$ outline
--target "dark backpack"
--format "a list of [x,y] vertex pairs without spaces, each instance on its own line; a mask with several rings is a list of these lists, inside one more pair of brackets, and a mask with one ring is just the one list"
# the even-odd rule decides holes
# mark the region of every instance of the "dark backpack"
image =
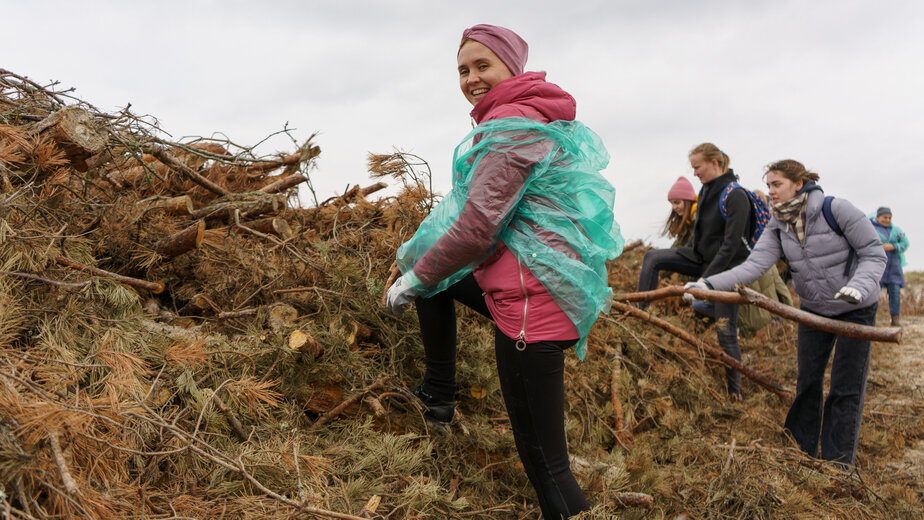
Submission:
[[[842,237],[846,236],[836,220],[831,209],[831,204],[835,196],[825,196],[822,206],[822,213],[826,222],[833,231],[838,235]],[[856,252],[854,248],[850,247],[847,260],[844,271],[844,277],[849,276],[850,270],[856,257]],[[777,239],[781,242],[780,229],[776,228]]]
[[727,185],[720,197],[719,202],[719,211],[724,221],[727,217],[727,197],[736,189],[742,189],[747,195],[751,205],[754,221],[746,242],[746,245],[750,251],[756,244],[766,225],[770,221],[771,213],[766,203],[760,196],[737,183],[733,181]]

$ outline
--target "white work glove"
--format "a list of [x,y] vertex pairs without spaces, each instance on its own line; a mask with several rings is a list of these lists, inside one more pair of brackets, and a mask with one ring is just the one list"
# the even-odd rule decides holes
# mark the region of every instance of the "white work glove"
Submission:
[[862,299],[862,295],[858,290],[848,286],[843,286],[833,297],[851,304],[856,304],[860,303]]
[[404,276],[400,276],[390,287],[386,295],[385,304],[389,313],[399,318],[403,314],[405,306],[416,298],[416,295],[406,280]]
[[[700,277],[700,279],[694,282],[689,282],[684,285],[684,290],[693,289],[701,289],[708,290],[709,288],[706,284],[704,279]],[[692,304],[696,299],[692,294],[688,293],[684,293],[682,297],[685,302]]]

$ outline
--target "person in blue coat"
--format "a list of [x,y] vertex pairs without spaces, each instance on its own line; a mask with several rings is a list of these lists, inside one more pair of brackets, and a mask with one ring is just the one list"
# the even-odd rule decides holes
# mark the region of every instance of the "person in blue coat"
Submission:
[[887,207],[879,207],[874,218],[870,219],[874,228],[881,238],[884,250],[887,256],[887,265],[880,281],[881,287],[885,288],[888,294],[891,319],[891,326],[901,326],[900,319],[901,296],[900,289],[904,287],[903,267],[906,263],[904,253],[910,244],[906,234],[896,225],[892,224],[892,210]]

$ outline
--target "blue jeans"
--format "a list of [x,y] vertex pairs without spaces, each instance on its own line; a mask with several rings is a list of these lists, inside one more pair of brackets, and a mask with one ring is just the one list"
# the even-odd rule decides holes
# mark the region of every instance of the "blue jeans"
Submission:
[[[796,395],[785,420],[785,429],[790,432],[802,450],[813,457],[817,454],[820,440],[821,458],[849,465],[854,465],[863,410],[871,347],[871,341],[855,339],[817,330],[800,323],[798,327],[798,370]],[[867,307],[830,317],[842,321],[866,325],[874,325],[878,303]],[[823,401],[823,386],[825,369],[832,350],[834,351],[828,396]]]
[[694,300],[692,305],[693,309],[696,313],[715,319],[715,303],[710,301],[706,301]]
[[901,301],[901,292],[900,294],[901,285],[897,283],[885,283],[880,285],[886,289],[889,301],[889,307],[890,315],[895,316],[900,315]]
[[[675,249],[659,249],[649,251],[644,255],[638,283],[638,291],[647,291],[657,288],[658,282],[658,273],[663,270],[696,277],[700,277],[705,266],[689,260],[679,255]],[[737,323],[739,306],[715,302],[708,302],[714,305],[714,313],[709,315],[717,320],[722,326],[717,328],[717,335],[718,343],[725,353],[741,362],[741,352],[738,340],[738,330]],[[727,389],[729,393],[740,393],[740,374],[737,370],[726,368],[726,377]],[[643,309],[647,307],[647,303],[641,302],[638,307]]]

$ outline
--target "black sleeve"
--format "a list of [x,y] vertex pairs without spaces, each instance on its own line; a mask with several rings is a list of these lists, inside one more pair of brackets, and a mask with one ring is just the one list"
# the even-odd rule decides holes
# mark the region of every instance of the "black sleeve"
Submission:
[[726,218],[723,242],[712,260],[706,267],[702,275],[703,278],[727,270],[741,248],[746,247],[742,238],[749,227],[751,207],[749,198],[743,189],[735,189],[729,195],[726,202]]

